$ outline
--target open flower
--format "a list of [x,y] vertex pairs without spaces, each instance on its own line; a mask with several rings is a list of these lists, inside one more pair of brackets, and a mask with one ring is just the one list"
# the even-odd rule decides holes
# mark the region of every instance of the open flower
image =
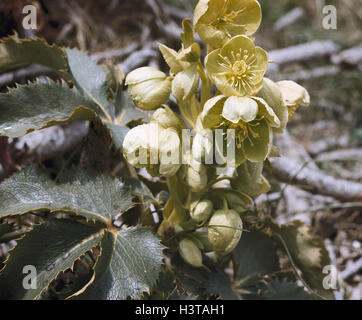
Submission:
[[195,8],[194,19],[194,23],[195,29],[198,33],[203,41],[215,48],[217,48],[224,44],[227,39],[239,35],[244,35],[248,36],[254,34],[257,30],[261,22],[261,17],[262,17],[260,4],[255,0],[201,0]]
[[262,98],[256,97],[238,97],[234,96],[230,97],[220,95],[211,99],[206,102],[203,111],[200,116],[203,128],[208,129],[220,128],[225,130],[228,129],[233,129],[235,134],[236,154],[236,165],[238,165],[247,159],[255,162],[264,161],[270,153],[272,145],[272,127],[276,128],[280,126],[280,122],[273,110]]
[[220,92],[226,96],[239,96],[254,95],[261,89],[263,77],[268,67],[268,55],[261,47],[255,47],[254,43],[247,37],[243,36],[236,36],[230,40],[221,48],[213,51],[205,58],[205,63],[208,74]]

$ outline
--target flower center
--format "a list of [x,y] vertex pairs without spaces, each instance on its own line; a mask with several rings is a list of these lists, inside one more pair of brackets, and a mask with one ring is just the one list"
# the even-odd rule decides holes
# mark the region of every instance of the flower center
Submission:
[[231,51],[230,55],[229,57],[219,54],[219,63],[225,70],[224,74],[226,77],[229,84],[237,90],[242,91],[242,90],[247,93],[254,90],[255,86],[252,79],[255,75],[257,71],[254,65],[256,63],[256,59],[255,54],[251,54],[248,50],[244,50],[240,48],[237,52]]
[[254,144],[251,139],[250,136],[254,138],[255,139],[260,137],[260,135],[256,132],[255,132],[254,128],[260,125],[260,122],[254,122],[253,120],[253,123],[240,121],[240,122],[236,124],[234,123],[229,123],[228,127],[231,129],[235,130],[235,134],[236,144],[238,148],[241,148],[242,144],[242,142],[246,139],[248,139],[251,145],[253,146]]
[[244,60],[240,61],[237,61],[233,64],[232,69],[231,67],[233,73],[238,77],[242,77],[248,69],[248,66]]

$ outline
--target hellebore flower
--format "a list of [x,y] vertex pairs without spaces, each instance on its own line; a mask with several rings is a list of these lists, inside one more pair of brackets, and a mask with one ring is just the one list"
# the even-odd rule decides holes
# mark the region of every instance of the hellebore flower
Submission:
[[208,54],[205,60],[205,64],[208,74],[220,92],[226,96],[239,96],[254,95],[262,88],[263,78],[268,66],[268,55],[261,47],[255,47],[254,43],[248,37],[242,36],[237,36],[227,41],[222,48],[215,50]]
[[179,169],[181,165],[180,155],[181,143],[178,132],[172,128],[165,129],[155,122],[151,122],[151,123],[138,126],[130,130],[125,137],[123,144],[123,153],[128,162],[133,166],[137,168],[146,168],[150,174],[154,176],[163,175],[167,177],[174,175]]
[[147,110],[152,110],[158,107],[164,103],[168,100],[171,92],[171,88],[172,80],[164,73],[150,67],[143,67],[135,70],[129,73],[126,78],[126,85],[128,85],[128,89],[129,93],[133,100],[136,106],[142,109]]
[[219,128],[224,129],[233,129],[235,133],[236,151],[237,166],[247,159],[254,162],[264,161],[270,153],[272,145],[272,128],[279,128],[280,122],[273,110],[263,99],[256,97],[227,97],[220,95],[207,101],[200,116],[203,127],[211,129]]
[[225,43],[226,40],[237,35],[243,35],[250,36],[256,32],[260,25],[262,16],[260,4],[255,0],[201,0],[195,8],[194,17],[194,26],[200,37],[204,42],[215,48],[218,48]]
[[276,83],[281,91],[284,102],[288,109],[289,115],[289,121],[293,119],[295,112],[300,105],[305,106],[309,106],[310,102],[310,96],[307,90],[298,84],[292,81],[281,81]]

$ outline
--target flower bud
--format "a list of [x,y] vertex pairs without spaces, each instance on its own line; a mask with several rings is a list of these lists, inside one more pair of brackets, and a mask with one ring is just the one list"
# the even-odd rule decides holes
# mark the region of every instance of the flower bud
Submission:
[[207,185],[208,179],[206,166],[201,163],[200,163],[193,159],[191,159],[189,167],[187,168],[186,175],[186,179],[187,183],[191,189],[195,192],[199,192],[203,190]]
[[181,149],[181,143],[177,131],[171,128],[161,130],[159,137],[159,150],[160,156],[159,154],[160,159],[159,174],[164,176],[169,177],[175,174],[179,169],[181,165],[180,153]]
[[158,164],[159,134],[160,131],[163,130],[157,123],[150,123],[137,126],[130,130],[127,134],[123,142],[123,153],[128,162],[133,166],[139,168],[147,167],[151,164]]
[[129,73],[126,79],[126,85],[128,85],[129,93],[133,100],[136,106],[142,109],[146,110],[150,110],[154,109],[158,107],[167,101],[170,95],[171,89],[171,85],[172,81],[166,76],[166,74],[150,67],[143,67],[133,71]]
[[243,226],[242,221],[239,215],[236,211],[232,210],[227,210],[223,209],[215,212],[209,221],[208,236],[209,241],[212,246],[214,250],[222,254],[227,254],[231,252],[237,245],[240,239],[242,234],[242,230]]
[[192,219],[200,223],[205,222],[210,216],[212,212],[213,208],[213,203],[209,200],[201,200],[195,207],[192,211],[191,209],[190,215]]
[[187,263],[195,267],[201,267],[202,265],[202,255],[200,250],[197,246],[192,240],[188,239],[184,239],[180,241],[179,246],[179,250],[180,254],[186,263]]
[[175,98],[179,101],[184,101],[188,99],[192,95],[197,92],[199,84],[200,77],[196,65],[195,65],[177,74],[172,83],[172,93]]
[[179,118],[177,114],[170,109],[167,105],[164,105],[156,110],[152,115],[151,118],[150,116],[151,121],[156,122],[164,128],[166,129],[169,128],[174,128],[178,130],[181,130],[185,128],[183,121]]

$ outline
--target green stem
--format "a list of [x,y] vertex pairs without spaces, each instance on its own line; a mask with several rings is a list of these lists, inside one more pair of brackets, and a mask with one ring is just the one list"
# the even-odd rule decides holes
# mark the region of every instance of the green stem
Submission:
[[167,178],[167,183],[169,191],[170,194],[174,205],[174,208],[176,212],[176,219],[173,219],[175,223],[180,223],[186,220],[187,216],[186,211],[179,196],[179,193],[177,189],[179,182],[176,176],[172,176],[172,177]]

